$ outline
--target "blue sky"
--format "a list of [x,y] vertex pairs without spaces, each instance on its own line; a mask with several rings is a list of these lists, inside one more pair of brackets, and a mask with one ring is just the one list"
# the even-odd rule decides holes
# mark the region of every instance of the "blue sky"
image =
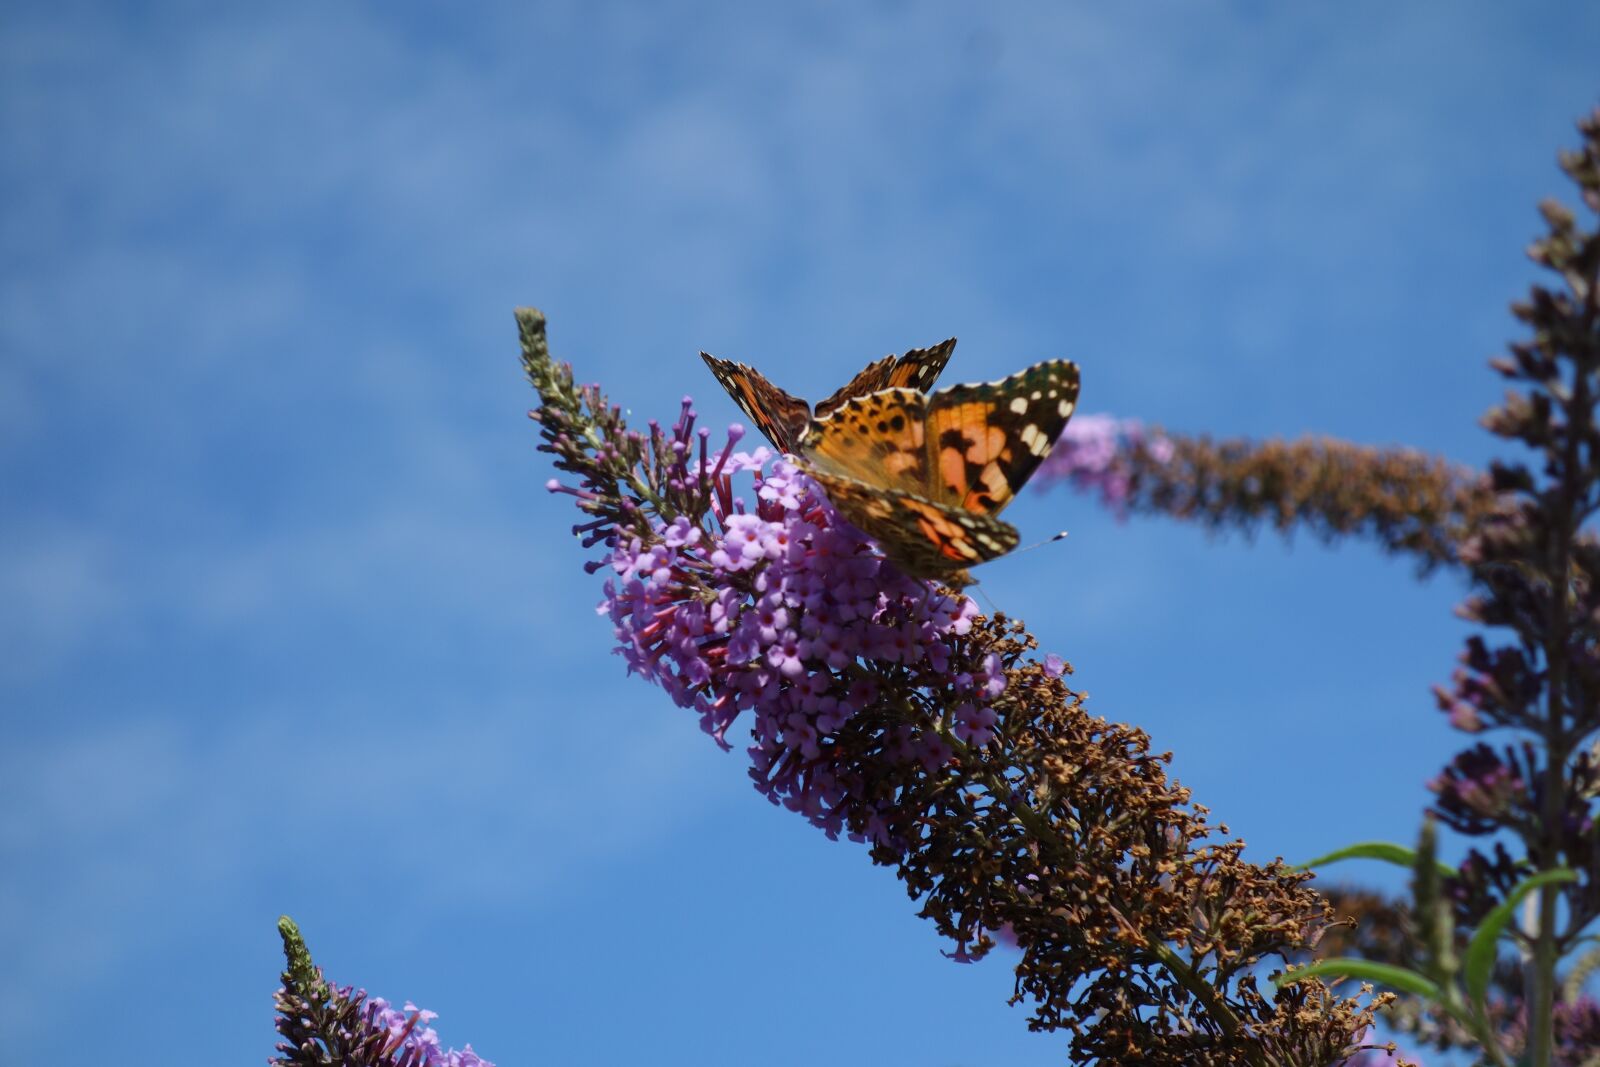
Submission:
[[[890,874],[769,805],[666,696],[621,674],[544,456],[534,452],[510,309],[545,308],[555,350],[645,419],[692,391],[713,426],[736,417],[694,353],[750,360],[802,395],[824,395],[871,357],[958,335],[950,381],[993,378],[1045,357],[1081,363],[1084,409],[1139,417],[1182,431],[1402,442],[1478,463],[1493,450],[1474,420],[1500,393],[1484,362],[1518,331],[1504,308],[1533,277],[1522,256],[1541,196],[1568,194],[1553,159],[1595,97],[1600,11],[1588,4],[1015,4],[998,14],[953,4],[679,5],[87,5],[9,4],[0,39],[0,486],[0,957],[0,1027],[16,1062],[131,1063],[258,1062],[270,1054],[278,913],[296,915],[331,976],[439,1010],[441,1036],[501,1063],[1060,1063],[1062,1042],[1026,1033],[1005,960],[953,966]],[[1120,524],[1059,490],[1009,511],[1028,537],[1070,528],[1067,542],[985,567],[984,589],[1072,662],[1097,714],[1145,726],[1188,786],[1263,857],[1304,858],[1353,839],[1412,836],[1429,778],[1455,745],[1427,693],[1448,675],[1464,628],[1448,613],[1462,590],[1361,546],[1222,539],[1149,519]]]

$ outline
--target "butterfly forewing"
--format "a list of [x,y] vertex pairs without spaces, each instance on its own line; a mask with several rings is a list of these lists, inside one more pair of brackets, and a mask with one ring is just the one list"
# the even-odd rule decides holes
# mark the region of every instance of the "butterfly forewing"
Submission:
[[815,405],[816,417],[824,417],[848,400],[890,388],[909,388],[926,393],[937,379],[952,355],[957,339],[952,338],[926,349],[913,349],[900,356],[887,356],[867,366],[837,391]]
[[797,450],[799,440],[811,420],[811,410],[807,402],[779,388],[752,367],[700,353],[717,380],[769,441],[782,452],[792,453]]
[[999,382],[951,387],[929,396],[925,436],[929,453],[928,466],[935,474],[928,496],[976,512],[996,514],[1007,505],[1045,457],[1075,408],[1080,383],[1076,365],[1066,361],[1052,361],[1039,364]]
[[[795,453],[810,421],[813,413],[806,401],[781,389],[752,367],[700,353],[718,382],[773,445],[785,453]],[[886,388],[907,387],[925,392],[939,376],[951,355],[956,342],[953,338],[926,349],[913,349],[900,356],[887,356],[865,367],[845,385],[816,406],[816,415],[823,416],[851,398],[868,395]]]

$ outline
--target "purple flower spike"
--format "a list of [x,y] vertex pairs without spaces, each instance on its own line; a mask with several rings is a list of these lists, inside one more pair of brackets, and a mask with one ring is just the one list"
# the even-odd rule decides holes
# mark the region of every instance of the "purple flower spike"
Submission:
[[[633,671],[662,686],[679,705],[699,711],[702,727],[726,748],[726,732],[741,711],[752,712],[752,776],[769,799],[792,807],[833,835],[842,830],[838,810],[847,790],[819,770],[831,736],[871,700],[871,664],[891,664],[934,692],[965,687],[972,701],[954,726],[958,739],[980,746],[990,739],[997,716],[986,706],[1006,688],[999,656],[988,657],[979,676],[964,683],[950,672],[949,640],[969,632],[976,605],[899,574],[848,526],[840,525],[813,483],[789,461],[777,460],[764,472],[766,455],[724,451],[718,470],[755,473],[753,511],[728,493],[716,495],[712,513],[717,529],[707,535],[684,516],[656,526],[654,543],[636,537],[615,544],[606,562],[613,573],[598,610],[612,619],[619,653]],[[709,604],[702,590],[720,590]]]

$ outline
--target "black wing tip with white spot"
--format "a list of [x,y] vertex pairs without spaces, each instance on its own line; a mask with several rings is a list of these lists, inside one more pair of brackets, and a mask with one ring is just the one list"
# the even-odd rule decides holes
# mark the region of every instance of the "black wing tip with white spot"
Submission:
[[1056,359],[1042,361],[999,380],[979,383],[962,383],[949,386],[930,395],[930,399],[944,400],[950,398],[962,399],[969,395],[1011,391],[1026,384],[1051,385],[1062,390],[1069,400],[1075,398],[1080,388],[1081,377],[1078,365],[1074,361]]
[[952,355],[957,342],[954,336],[943,341],[925,348],[910,349],[897,359],[897,366],[915,362],[919,365],[914,377],[906,384],[923,392],[928,391],[943,371]]

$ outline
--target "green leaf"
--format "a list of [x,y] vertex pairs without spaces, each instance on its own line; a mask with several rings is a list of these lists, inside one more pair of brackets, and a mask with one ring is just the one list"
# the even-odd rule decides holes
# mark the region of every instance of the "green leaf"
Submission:
[[1327,976],[1355,978],[1388,986],[1394,989],[1424,997],[1435,1003],[1443,1003],[1444,995],[1438,984],[1425,976],[1409,969],[1371,961],[1351,958],[1327,958],[1273,977],[1274,984],[1281,986],[1307,978]]
[[1498,941],[1507,926],[1513,919],[1517,908],[1529,894],[1547,884],[1576,881],[1576,874],[1569,869],[1557,868],[1532,875],[1516,886],[1502,903],[1489,913],[1470,940],[1466,956],[1465,977],[1470,1003],[1481,1010],[1497,955]]
[[[1298,865],[1296,869],[1307,870],[1347,859],[1358,858],[1378,859],[1409,869],[1414,867],[1417,856],[1416,850],[1391,842],[1374,841],[1355,844]],[[1446,864],[1438,863],[1441,875],[1453,876],[1457,871]]]

